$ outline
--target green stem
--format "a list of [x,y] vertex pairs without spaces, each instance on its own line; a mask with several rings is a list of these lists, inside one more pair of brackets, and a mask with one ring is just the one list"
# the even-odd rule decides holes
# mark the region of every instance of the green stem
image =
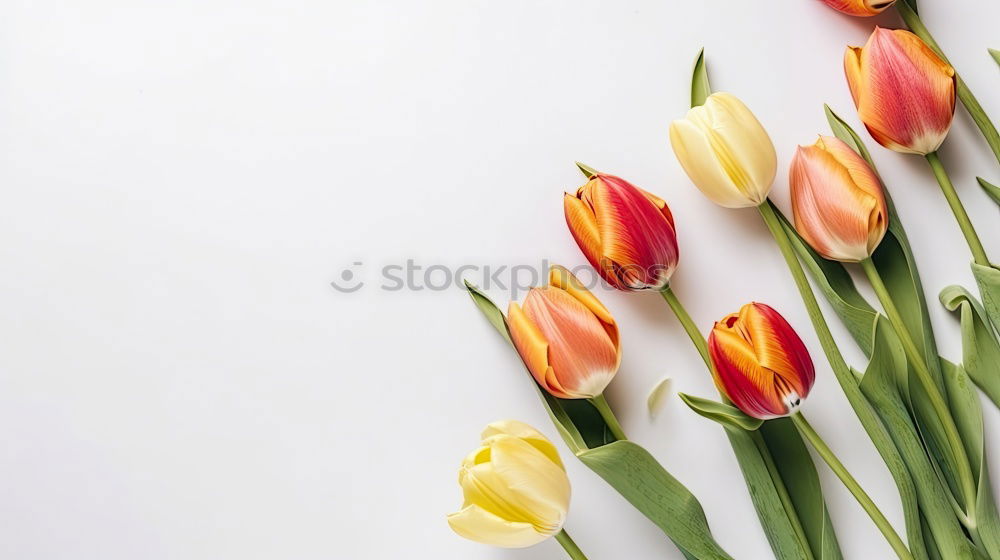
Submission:
[[[998,161],[1000,163],[1000,134],[978,101],[957,71],[955,75],[957,95],[983,135]],[[900,15],[911,31],[919,37],[946,62],[950,63],[945,55],[917,14],[905,1],[897,1],[895,5]]]
[[854,377],[850,369],[843,357],[824,317],[803,269],[798,260],[790,240],[773,208],[767,200],[757,208],[777,243],[795,282],[814,327],[818,338],[831,367],[841,384],[848,382]]
[[712,366],[705,337],[701,332],[682,304],[676,296],[669,285],[661,290],[661,295],[670,307],[701,356],[707,367],[711,370]]
[[565,530],[561,530],[555,535],[555,539],[560,543],[571,559],[576,560],[587,560],[587,558],[581,550]]
[[[754,444],[763,462],[803,553],[807,555],[805,560],[810,560],[814,558],[809,542],[796,509],[779,470],[776,465],[763,437],[759,431],[746,432]],[[714,366],[711,361],[706,340],[694,321],[669,285],[662,289],[660,293],[675,315],[699,353],[714,379]],[[727,404],[732,404],[724,393],[720,392],[720,398]]]
[[814,448],[821,457],[844,484],[869,515],[901,560],[912,560],[912,556],[906,545],[876,505],[830,449],[801,413],[797,412],[790,417],[800,433]]
[[945,433],[957,470],[964,501],[965,517],[974,521],[976,506],[976,486],[967,453],[959,432],[944,397],[932,377],[923,354],[918,348],[874,263],[869,257],[860,263],[902,344],[905,353],[918,378]]
[[613,436],[618,440],[628,440],[620,424],[615,416],[603,394],[589,400],[598,411],[600,415],[607,425]]
[[932,152],[925,156],[932,169],[944,195],[956,219],[977,264],[984,266],[990,266],[990,262],[987,256],[983,245],[961,201],[936,152]]

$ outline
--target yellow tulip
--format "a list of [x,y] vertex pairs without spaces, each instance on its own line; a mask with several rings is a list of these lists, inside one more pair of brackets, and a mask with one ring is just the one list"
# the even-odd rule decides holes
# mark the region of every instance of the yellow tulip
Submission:
[[529,425],[508,419],[492,423],[482,432],[482,444],[465,458],[459,472],[459,482],[463,490],[464,502],[461,510],[448,516],[448,524],[460,536],[482,543],[507,548],[519,548],[531,546],[559,533],[565,520],[570,500],[570,483],[555,446],[543,435]]
[[690,109],[685,118],[674,121],[670,127],[670,139],[675,155],[690,178],[707,197],[721,206],[733,208],[757,206],[766,200],[775,176],[777,163],[775,149],[766,131],[750,110],[735,96],[722,92],[711,94],[703,105]]

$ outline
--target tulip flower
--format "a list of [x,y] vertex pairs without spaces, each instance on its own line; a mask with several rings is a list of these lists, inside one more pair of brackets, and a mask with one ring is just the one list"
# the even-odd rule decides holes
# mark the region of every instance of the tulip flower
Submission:
[[452,529],[461,536],[481,543],[508,548],[529,547],[560,533],[567,514],[570,500],[570,483],[555,446],[542,434],[527,424],[512,420],[493,422],[483,431],[481,445],[464,459],[459,472],[459,483],[463,489],[464,502],[461,510],[448,516],[448,522]]
[[565,268],[552,266],[548,286],[530,289],[522,305],[512,302],[508,311],[508,324],[512,342],[535,380],[551,395],[566,399],[593,399],[601,395],[618,370],[621,359],[620,339],[617,325],[609,312],[598,299]]
[[716,384],[735,406],[751,417],[766,420],[789,416],[802,437],[811,443],[821,457],[841,480],[872,519],[901,560],[914,560],[903,541],[870,497],[861,487],[798,409],[811,390],[815,377],[814,366],[802,341],[783,317],[771,307],[760,303],[750,303],[715,324],[708,341],[710,359],[713,365]]
[[820,0],[830,7],[848,15],[866,17],[876,15],[884,11],[894,4],[895,0]]
[[798,147],[790,168],[790,186],[795,228],[803,239],[824,258],[844,262],[860,262],[870,257],[882,239],[888,227],[888,212],[880,180],[865,160],[839,138],[822,136],[814,145]]
[[678,262],[678,249],[673,218],[669,209],[663,200],[634,186],[621,178],[596,172],[575,194],[566,193],[564,197],[564,211],[567,224],[574,238],[591,264],[608,283],[621,290],[661,289],[666,286]]
[[847,47],[844,60],[845,72],[859,116],[875,140],[885,147],[898,152],[926,155],[936,151],[945,139],[952,122],[955,106],[955,73],[952,67],[944,61],[917,36],[905,30],[892,30],[876,27],[865,47]]
[[760,303],[750,303],[715,324],[708,339],[709,354],[713,364],[716,385],[736,406],[749,416],[764,420],[792,415],[808,395],[815,378],[813,363],[802,341],[783,317],[771,307]]
[[710,95],[703,105],[691,108],[683,119],[675,120],[670,127],[670,139],[675,155],[692,181],[712,201],[724,207],[736,208],[758,206],[766,200],[776,173],[777,160],[773,145],[766,131],[750,110],[735,96],[721,92]]

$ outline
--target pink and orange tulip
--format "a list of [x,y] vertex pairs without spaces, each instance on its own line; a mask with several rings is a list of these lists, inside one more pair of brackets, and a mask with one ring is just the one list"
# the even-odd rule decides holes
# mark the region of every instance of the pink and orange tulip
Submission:
[[888,226],[888,212],[880,181],[867,162],[844,142],[834,137],[821,136],[813,146],[798,146],[790,168],[790,187],[795,229],[810,246],[824,258],[844,262],[859,262],[870,257],[884,236]]
[[830,7],[848,15],[866,17],[876,15],[884,11],[894,4],[895,0],[820,0]]
[[603,174],[596,174],[574,194],[565,193],[564,206],[566,222],[575,240],[591,264],[608,283],[621,290],[661,289],[666,287],[678,261],[678,247],[672,214],[663,200],[634,186],[621,178]]
[[620,338],[618,328],[612,316],[599,300],[565,268],[552,266],[547,286],[530,290],[522,305],[512,302],[508,311],[508,325],[513,343],[533,377],[545,390],[555,397],[567,399],[590,399],[600,395],[616,374],[621,360]]
[[764,304],[750,303],[715,324],[708,340],[709,349],[716,385],[738,408],[751,417],[765,420],[793,414],[808,395],[815,379],[814,366],[804,344],[786,320],[774,309]]
[[955,70],[936,54],[918,37],[909,31],[876,28],[864,47],[848,47],[845,53],[844,64],[847,79],[860,118],[875,140],[885,147],[898,152],[925,155],[938,149],[946,137],[952,122],[955,108]]

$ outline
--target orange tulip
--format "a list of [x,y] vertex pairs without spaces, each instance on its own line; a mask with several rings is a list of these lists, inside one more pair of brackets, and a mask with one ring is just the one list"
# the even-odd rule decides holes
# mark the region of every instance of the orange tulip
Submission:
[[568,193],[564,196],[564,208],[567,225],[579,246],[591,264],[608,283],[621,290],[663,289],[667,284],[678,262],[678,248],[672,214],[663,200],[634,186],[621,178],[597,173],[573,195]]
[[567,399],[590,399],[600,395],[617,372],[621,358],[620,339],[617,325],[609,312],[594,295],[563,267],[552,266],[547,286],[530,290],[522,306],[512,301],[508,311],[508,324],[513,343],[535,380],[547,391],[554,396]]
[[813,364],[806,348],[794,330],[778,312],[765,304],[751,303],[742,307],[738,313],[730,315],[715,324],[708,340],[710,357],[714,366],[713,372],[717,387],[742,411],[752,417],[765,420],[789,415],[795,412],[810,391],[815,377]]
[[895,0],[820,0],[827,5],[843,13],[854,16],[860,16],[864,17],[877,15],[885,10],[894,4]]
[[875,140],[885,147],[898,152],[925,155],[937,150],[948,133],[954,115],[955,101],[955,73],[952,67],[935,54],[919,37],[906,30],[890,30],[877,27],[864,47],[847,47],[844,60],[845,72],[859,116]]
[[834,137],[821,136],[813,146],[798,146],[790,168],[790,185],[795,228],[805,241],[824,258],[844,262],[859,262],[870,257],[884,236],[888,225],[888,212],[880,181],[867,162],[844,142]]

